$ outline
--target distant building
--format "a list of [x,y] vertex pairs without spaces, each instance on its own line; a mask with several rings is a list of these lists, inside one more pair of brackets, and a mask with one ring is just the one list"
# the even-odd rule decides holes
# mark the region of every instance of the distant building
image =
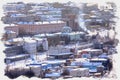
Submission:
[[7,3],[7,4],[3,6],[4,12],[15,11],[21,10],[25,8],[25,4],[21,2],[17,3]]
[[23,50],[22,46],[14,46],[10,47],[7,47],[4,51],[4,52],[7,57],[14,56],[19,54],[23,54]]
[[67,26],[71,27],[73,31],[74,31],[78,30],[78,26],[77,17],[79,10],[79,8],[75,7],[66,6],[65,9],[62,10],[62,18],[66,23]]
[[116,6],[114,2],[105,2],[107,3],[100,5],[99,3],[98,8],[101,10],[109,10],[113,12],[116,10]]
[[7,31],[12,31],[16,33],[16,36],[20,35],[19,34],[19,28],[15,26],[6,26],[4,29]]
[[96,10],[100,10],[98,8],[98,4],[94,3],[85,3],[82,5],[82,9],[81,9],[84,13],[88,13],[93,10],[98,11]]
[[13,31],[6,31],[6,33],[5,33],[7,37],[7,39],[12,39],[17,37],[17,33]]
[[75,20],[77,20],[77,16],[73,14],[70,14],[66,15],[67,20],[66,18],[67,26],[70,26],[71,27],[73,31],[77,31],[79,26],[78,25],[78,21]]
[[66,25],[66,23],[62,21],[57,21],[59,22],[54,21],[56,22],[52,22],[48,23],[50,22],[46,22],[36,23],[37,24],[30,23],[30,24],[26,22],[27,23],[21,22],[21,24],[18,24],[14,26],[7,26],[6,25],[5,30],[10,30],[16,32],[20,35],[32,35],[42,33],[48,33],[61,32],[62,28]]
[[62,19],[61,14],[61,9],[57,8],[59,9],[51,7],[50,8],[44,9],[38,9],[40,10],[36,12],[36,16],[37,14],[41,19],[41,21],[57,21]]

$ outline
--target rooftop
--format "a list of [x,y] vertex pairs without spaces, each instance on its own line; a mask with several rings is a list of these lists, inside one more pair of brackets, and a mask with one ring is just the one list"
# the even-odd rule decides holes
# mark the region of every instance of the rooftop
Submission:
[[66,55],[71,55],[73,53],[60,53],[58,54],[50,54],[50,56],[55,56]]
[[19,24],[23,25],[21,24],[33,25],[45,24],[49,24],[60,23],[64,23],[64,21],[63,21],[57,20],[59,21],[49,21],[37,22],[18,22],[17,25],[21,25]]

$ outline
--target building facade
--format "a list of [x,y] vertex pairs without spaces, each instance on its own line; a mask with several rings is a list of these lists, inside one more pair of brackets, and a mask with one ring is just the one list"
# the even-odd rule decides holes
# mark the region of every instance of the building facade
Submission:
[[49,23],[35,24],[18,24],[14,26],[6,26],[5,29],[6,31],[6,29],[9,30],[16,32],[20,35],[33,35],[43,33],[48,33],[61,32],[62,28],[67,24],[64,22],[56,22],[54,23]]

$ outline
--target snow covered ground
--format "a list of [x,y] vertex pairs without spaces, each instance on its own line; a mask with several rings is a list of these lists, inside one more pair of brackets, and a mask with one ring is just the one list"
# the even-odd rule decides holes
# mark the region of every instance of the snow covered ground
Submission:
[[[114,54],[113,57],[113,63],[114,61],[113,65],[113,69],[109,76],[107,77],[96,78],[90,77],[86,78],[88,77],[76,78],[69,78],[65,80],[74,80],[72,79],[77,80],[120,80],[120,63],[119,65],[120,61],[120,53],[119,53],[120,51],[120,45],[119,43],[117,47],[118,53],[118,54]],[[0,79],[3,80],[10,80],[8,77],[4,76],[4,71],[5,67],[4,60],[5,56],[2,51],[4,50],[4,48],[2,43],[0,40]],[[27,1],[33,2],[37,2],[35,1],[39,2],[39,0],[32,0],[34,1],[28,0],[1,0],[0,3],[1,3],[0,8],[0,18],[2,15],[2,11],[3,13],[2,9],[2,5],[7,2],[14,1],[22,1],[29,2]],[[34,77],[30,78],[29,78],[22,76],[21,76],[16,79],[13,80],[43,80],[39,78]],[[120,28],[119,24],[120,26],[120,20],[118,20],[117,23],[116,27],[117,35],[116,37],[120,40],[120,35],[119,30],[120,32],[119,26]],[[114,0],[115,4],[116,2],[117,7],[117,11],[116,15],[119,16],[120,19],[120,9],[119,0]],[[101,1],[97,0],[81,0],[82,1],[87,1],[85,2],[93,1],[93,2],[95,1],[100,3],[105,1],[105,0],[99,0]],[[3,25],[1,21],[0,24],[0,35],[3,31],[4,23]],[[54,1],[58,2],[57,1],[63,2],[63,0],[42,0],[42,2],[46,1],[50,1],[50,2]],[[70,1],[74,1],[76,2],[80,0],[77,0],[72,0]],[[59,80],[63,80],[63,78],[58,78],[60,79],[56,79]],[[65,0],[65,2],[69,1],[70,0]],[[44,80],[51,80],[49,79],[43,79]],[[107,0],[106,1],[110,1],[111,0]],[[0,37],[1,39],[1,34]]]

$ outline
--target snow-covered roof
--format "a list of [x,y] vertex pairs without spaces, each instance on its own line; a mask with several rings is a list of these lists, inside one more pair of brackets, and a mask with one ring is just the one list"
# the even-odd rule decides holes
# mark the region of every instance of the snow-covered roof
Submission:
[[71,55],[73,53],[60,53],[58,54],[50,54],[50,56],[55,56],[66,55]]
[[7,41],[12,42],[19,42],[20,40],[20,42],[24,40],[21,38],[14,38]]
[[6,59],[12,59],[22,57],[30,55],[28,54],[21,54],[19,55],[10,57],[6,57]]
[[12,33],[16,33],[16,32],[8,30],[4,31],[8,34]]
[[107,61],[107,59],[103,58],[94,58],[90,59],[90,61]]
[[11,14],[11,17],[22,17],[27,15],[24,14],[19,14],[21,13],[17,14]]
[[65,60],[46,60],[48,61],[44,61],[44,63],[51,64],[64,63],[67,61]]
[[23,40],[27,43],[36,43],[36,41],[31,39],[32,38],[27,38]]
[[78,54],[80,52],[86,51],[84,52],[102,52],[102,50],[100,49],[95,49],[87,48],[89,49],[78,50]]

